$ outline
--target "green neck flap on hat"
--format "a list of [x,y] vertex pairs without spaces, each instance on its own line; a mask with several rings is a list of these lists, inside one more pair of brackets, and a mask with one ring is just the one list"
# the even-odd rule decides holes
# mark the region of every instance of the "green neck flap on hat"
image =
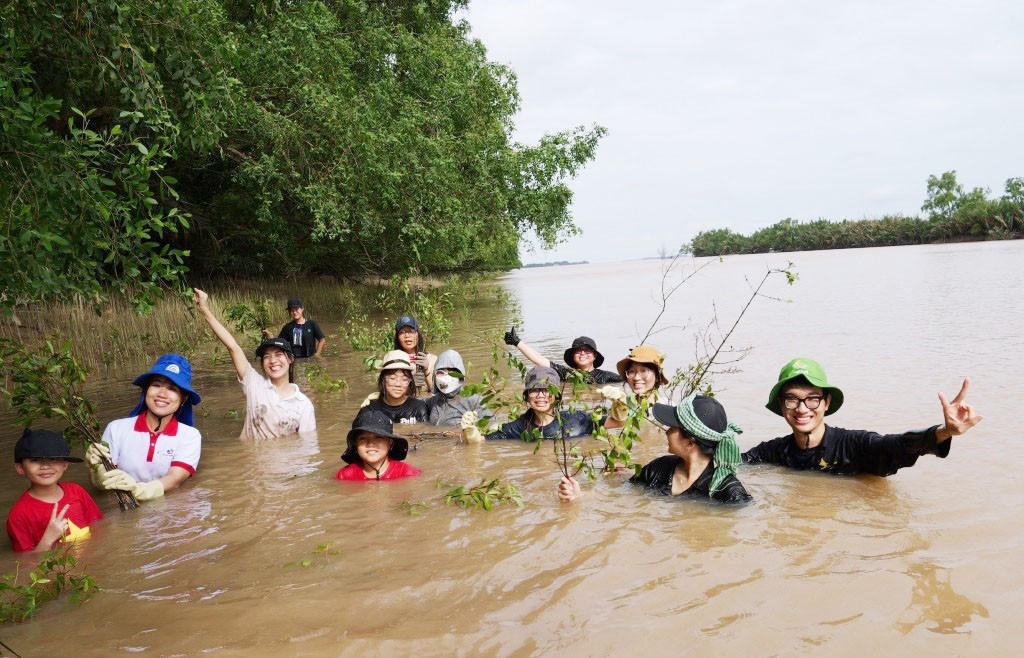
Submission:
[[741,462],[741,454],[734,436],[742,433],[742,428],[729,421],[725,430],[720,433],[706,426],[699,418],[694,409],[693,402],[698,393],[694,392],[682,400],[676,407],[676,415],[683,424],[685,430],[695,437],[712,442],[716,444],[713,460],[715,469],[712,478],[709,495],[713,495],[729,475],[734,475]]

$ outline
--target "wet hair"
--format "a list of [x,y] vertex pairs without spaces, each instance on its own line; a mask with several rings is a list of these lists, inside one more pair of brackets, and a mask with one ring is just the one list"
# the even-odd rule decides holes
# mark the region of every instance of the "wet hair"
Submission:
[[417,398],[417,389],[413,373],[404,369],[397,368],[382,370],[378,377],[378,389],[380,402],[384,403],[387,397],[385,381],[386,376],[393,373],[402,373],[407,375],[409,379],[407,391],[408,398]]

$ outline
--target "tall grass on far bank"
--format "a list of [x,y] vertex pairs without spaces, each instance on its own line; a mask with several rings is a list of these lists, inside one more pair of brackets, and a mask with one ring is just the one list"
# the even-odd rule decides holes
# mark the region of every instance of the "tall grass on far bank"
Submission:
[[[262,327],[276,334],[287,319],[284,309],[288,298],[301,297],[310,319],[326,316],[337,319],[337,326],[324,328],[329,334],[328,349],[375,353],[390,349],[394,319],[405,312],[414,315],[434,344],[443,343],[450,337],[453,318],[483,301],[496,299],[507,307],[510,303],[500,286],[491,285],[493,276],[467,275],[432,279],[398,277],[357,281],[322,279],[295,281],[271,281],[230,279],[193,283],[210,293],[213,309],[235,335],[242,347],[250,352],[258,344]],[[177,352],[191,359],[220,347],[204,321],[196,314],[189,291],[169,292],[148,315],[138,315],[123,299],[113,298],[98,312],[86,303],[62,302],[24,306],[15,309],[20,325],[0,316],[0,339],[33,345],[52,337],[70,341],[75,358],[90,371],[128,364],[149,364],[162,353]]]

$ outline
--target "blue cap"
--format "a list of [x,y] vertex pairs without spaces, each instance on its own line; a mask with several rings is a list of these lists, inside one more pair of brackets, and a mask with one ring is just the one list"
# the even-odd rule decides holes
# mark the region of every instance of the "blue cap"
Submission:
[[395,330],[396,334],[402,328],[407,326],[412,328],[418,332],[420,331],[420,326],[417,320],[412,315],[401,315],[395,323]]

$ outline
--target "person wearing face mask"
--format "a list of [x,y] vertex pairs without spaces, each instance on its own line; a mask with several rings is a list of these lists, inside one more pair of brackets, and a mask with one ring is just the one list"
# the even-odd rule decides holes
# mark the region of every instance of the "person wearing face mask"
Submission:
[[459,425],[462,417],[467,412],[472,411],[477,414],[477,419],[493,415],[483,404],[481,395],[477,394],[466,396],[461,395],[466,373],[464,362],[459,352],[452,350],[445,350],[438,356],[434,366],[433,381],[433,395],[425,400],[428,411],[428,422],[437,426],[454,427]]
[[[150,370],[136,378],[133,383],[141,389],[139,401],[129,417],[113,421],[104,429],[101,442],[91,444],[85,455],[90,467],[90,479],[98,489],[131,491],[138,501],[155,499],[178,487],[196,472],[201,452],[201,435],[192,425],[193,417],[192,407],[201,401],[200,395],[191,388],[192,369],[188,360],[179,354],[166,354],[158,358]],[[104,456],[118,468],[107,471],[101,463]]]
[[620,428],[624,426],[631,404],[638,404],[643,400],[647,401],[649,410],[654,403],[665,402],[660,396],[658,388],[669,383],[664,371],[664,355],[654,347],[647,345],[640,345],[632,349],[627,357],[617,362],[617,370],[627,384],[626,388],[608,385],[598,391],[612,403],[608,415],[604,420],[603,426],[607,429]]

